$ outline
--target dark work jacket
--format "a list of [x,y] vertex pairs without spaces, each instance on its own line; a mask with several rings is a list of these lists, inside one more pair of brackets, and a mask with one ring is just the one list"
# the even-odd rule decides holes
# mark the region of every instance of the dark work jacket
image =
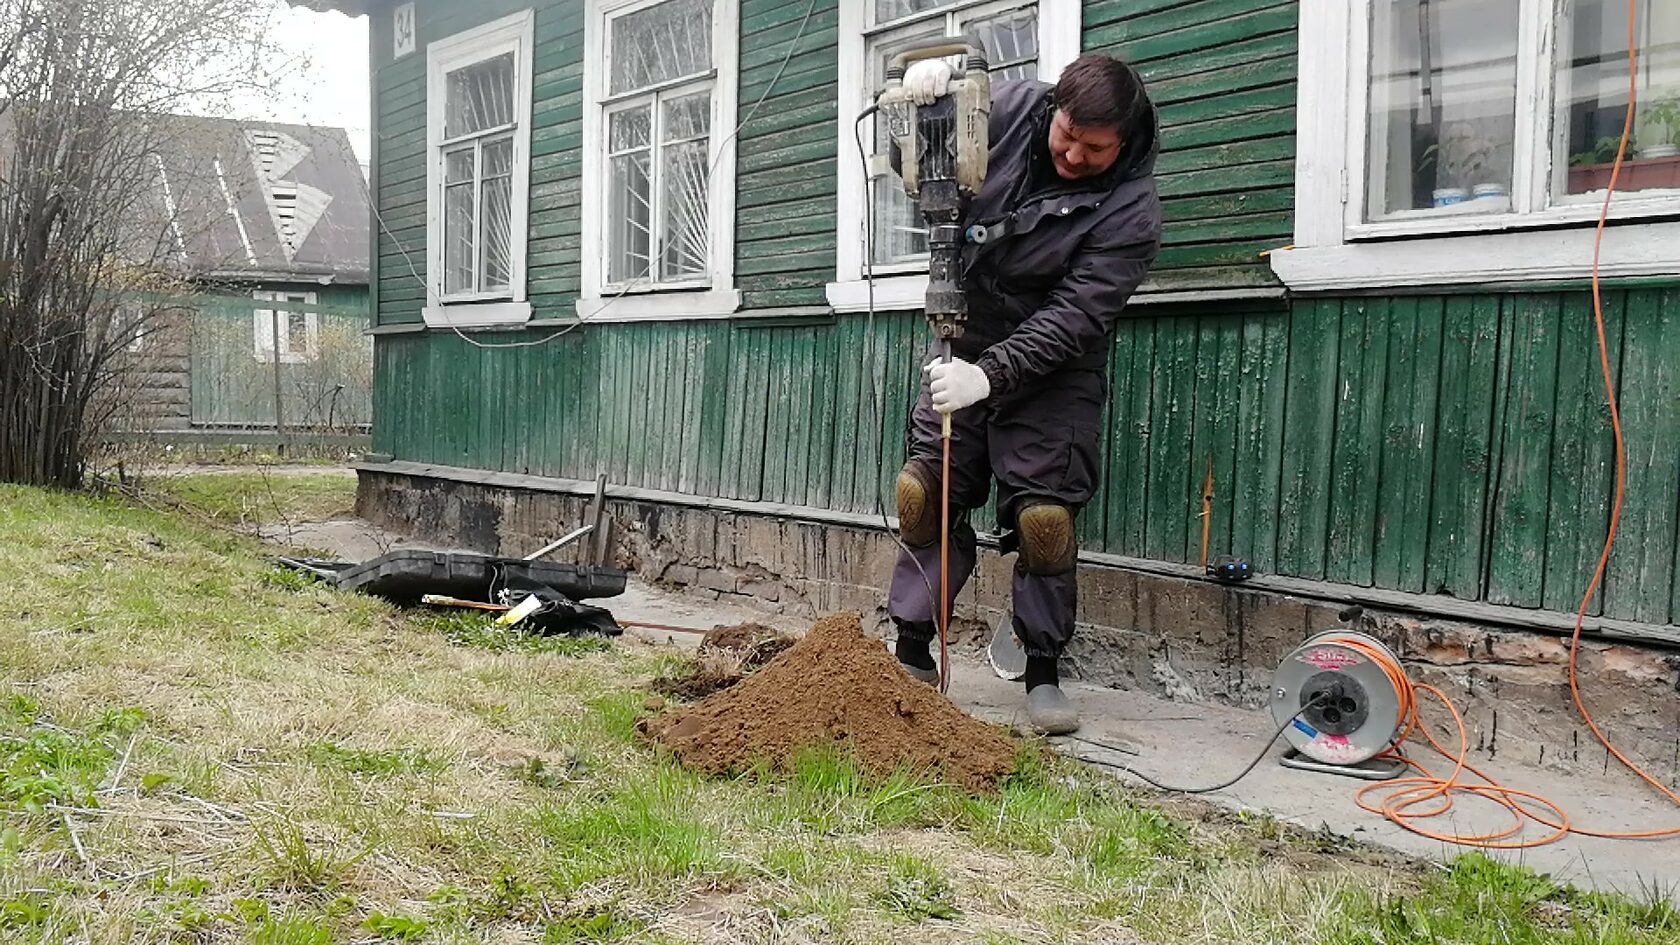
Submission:
[[[1063,181],[1049,165],[1048,139],[1053,111],[1053,86],[1037,81],[1008,81],[995,85],[989,124],[988,171],[981,191],[971,202],[963,224],[987,226],[990,235],[984,243],[967,242],[964,249],[964,286],[969,308],[966,334],[953,345],[956,355],[977,364],[989,379],[994,397],[1006,398],[1033,386],[1035,380],[1057,371],[1104,369],[1117,320],[1158,254],[1162,220],[1154,177],[1158,130],[1154,106],[1145,99],[1147,119],[1124,143],[1114,166],[1105,176],[1078,181]],[[1035,176],[1035,162],[1045,169]]]

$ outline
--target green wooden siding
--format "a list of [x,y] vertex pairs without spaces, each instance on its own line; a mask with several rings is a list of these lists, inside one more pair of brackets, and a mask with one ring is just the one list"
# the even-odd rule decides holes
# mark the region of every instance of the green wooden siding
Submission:
[[[282,365],[279,380],[285,425],[339,429],[364,426],[372,421],[373,367],[370,339],[366,336],[368,299],[365,286],[270,286],[317,294],[315,306],[287,305],[289,310],[316,314],[318,328],[316,358]],[[191,422],[201,426],[273,427],[275,420],[275,377],[273,361],[256,358],[254,312],[273,303],[255,302],[248,292],[236,295],[205,294],[192,299],[190,378]]]
[[[1177,313],[1127,320],[1114,341],[1103,489],[1081,516],[1081,540],[1089,550],[1189,563],[1199,555],[1201,486],[1210,458],[1216,474],[1212,552],[1243,554],[1268,573],[1549,609],[1572,610],[1603,539],[1604,509],[1613,485],[1609,436],[1584,293],[1304,300],[1287,309]],[[711,322],[625,325],[574,332],[544,347],[483,351],[446,335],[385,336],[377,346],[377,448],[400,459],[582,479],[604,470],[615,484],[874,515],[903,456],[902,424],[926,330],[919,318],[883,316],[871,344],[862,319],[762,328]],[[1609,328],[1628,436],[1628,504],[1602,610],[1609,616],[1654,623],[1679,621],[1675,508],[1680,507],[1680,292],[1652,289],[1608,293]]]
[[1160,290],[1277,285],[1260,252],[1291,242],[1294,167],[1296,0],[1098,0],[1084,4],[1084,48],[1118,55],[1137,65],[1160,111],[1162,151],[1156,168],[1165,221],[1162,250],[1149,281]]
[[741,127],[737,138],[736,281],[744,308],[755,309],[825,304],[824,285],[834,279],[836,270],[836,161],[847,157],[856,162],[853,150],[837,152],[838,0],[746,0],[741,1],[739,104]]
[[[1293,302],[1139,308],[1113,339],[1102,487],[1080,517],[1083,547],[1128,556],[1189,563],[1200,553],[1202,480],[1211,464],[1215,480],[1211,552],[1242,554],[1267,573],[1552,610],[1572,610],[1602,543],[1614,470],[1586,294],[1560,291],[1299,299]],[[400,459],[588,480],[603,471],[615,484],[876,515],[903,456],[902,426],[927,329],[913,314],[882,315],[871,338],[861,317],[591,325],[535,348],[481,349],[445,332],[381,336],[376,344],[376,448]],[[1167,223],[1152,289],[1277,286],[1260,253],[1292,238],[1297,6],[1295,0],[1094,0],[1084,5],[1084,47],[1121,54],[1138,65],[1159,105],[1164,132],[1158,176]],[[849,141],[837,141],[837,1],[817,0],[796,46],[807,0],[741,0],[735,281],[749,310],[821,305],[835,267],[836,161],[852,159]],[[1680,622],[1680,410],[1680,290],[1626,289],[1607,293],[1608,336],[1629,431],[1628,506],[1599,613],[1649,623]],[[421,0],[420,45],[531,5],[536,13],[529,281],[537,318],[567,317],[579,287],[583,0],[495,1],[472,5]],[[425,54],[391,62],[387,18],[371,32],[376,73],[379,323],[417,323],[424,298]],[[536,330],[488,334],[489,340],[534,340]]]
[[[1185,4],[1108,0],[1086,4],[1084,45],[1136,61],[1160,106],[1164,141],[1158,169],[1167,227],[1150,287],[1166,290],[1276,285],[1259,252],[1289,242],[1293,170],[1295,3],[1210,0]],[[583,0],[491,0],[473,5],[422,0],[417,20],[419,52],[391,61],[389,29],[372,29],[378,142],[374,179],[378,202],[376,265],[380,324],[418,323],[425,300],[425,44],[527,7],[535,11],[528,287],[536,318],[568,317],[580,286]],[[740,7],[735,281],[747,310],[824,305],[824,287],[835,276],[837,161],[855,159],[849,139],[837,140],[838,0],[816,0],[806,21],[807,0],[742,0]]]

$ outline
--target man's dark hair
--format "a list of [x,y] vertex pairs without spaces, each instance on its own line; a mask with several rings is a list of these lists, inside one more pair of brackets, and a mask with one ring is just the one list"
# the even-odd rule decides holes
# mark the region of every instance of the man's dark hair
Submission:
[[1123,134],[1129,134],[1142,118],[1148,106],[1142,82],[1133,69],[1125,63],[1105,54],[1090,52],[1082,55],[1063,70],[1054,90],[1054,102],[1076,127],[1112,127]]

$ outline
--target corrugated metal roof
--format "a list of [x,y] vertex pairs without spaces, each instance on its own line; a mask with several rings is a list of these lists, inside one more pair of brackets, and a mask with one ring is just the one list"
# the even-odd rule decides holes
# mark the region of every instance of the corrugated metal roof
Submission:
[[366,283],[369,269],[370,209],[366,182],[346,132],[339,128],[166,115],[158,120],[170,127],[153,159],[159,182],[160,209],[171,219],[176,262],[193,274],[226,277],[288,275],[309,278],[330,277],[337,282]]

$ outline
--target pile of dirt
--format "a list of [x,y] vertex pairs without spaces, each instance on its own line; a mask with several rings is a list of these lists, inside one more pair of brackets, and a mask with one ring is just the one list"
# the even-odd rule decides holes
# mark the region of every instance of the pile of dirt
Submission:
[[774,629],[757,623],[716,626],[703,636],[691,668],[677,675],[660,677],[652,681],[651,688],[660,694],[684,700],[698,699],[736,684],[752,671],[764,665],[794,644],[794,640]]
[[970,790],[990,790],[1012,767],[1016,747],[1004,733],[968,716],[930,686],[908,678],[880,641],[865,636],[857,612],[827,616],[787,651],[740,682],[693,705],[640,723],[643,734],[667,746],[685,766],[714,776],[742,772],[761,762],[783,769],[802,749],[834,743],[850,749],[866,772],[882,777],[901,767],[913,768]]

